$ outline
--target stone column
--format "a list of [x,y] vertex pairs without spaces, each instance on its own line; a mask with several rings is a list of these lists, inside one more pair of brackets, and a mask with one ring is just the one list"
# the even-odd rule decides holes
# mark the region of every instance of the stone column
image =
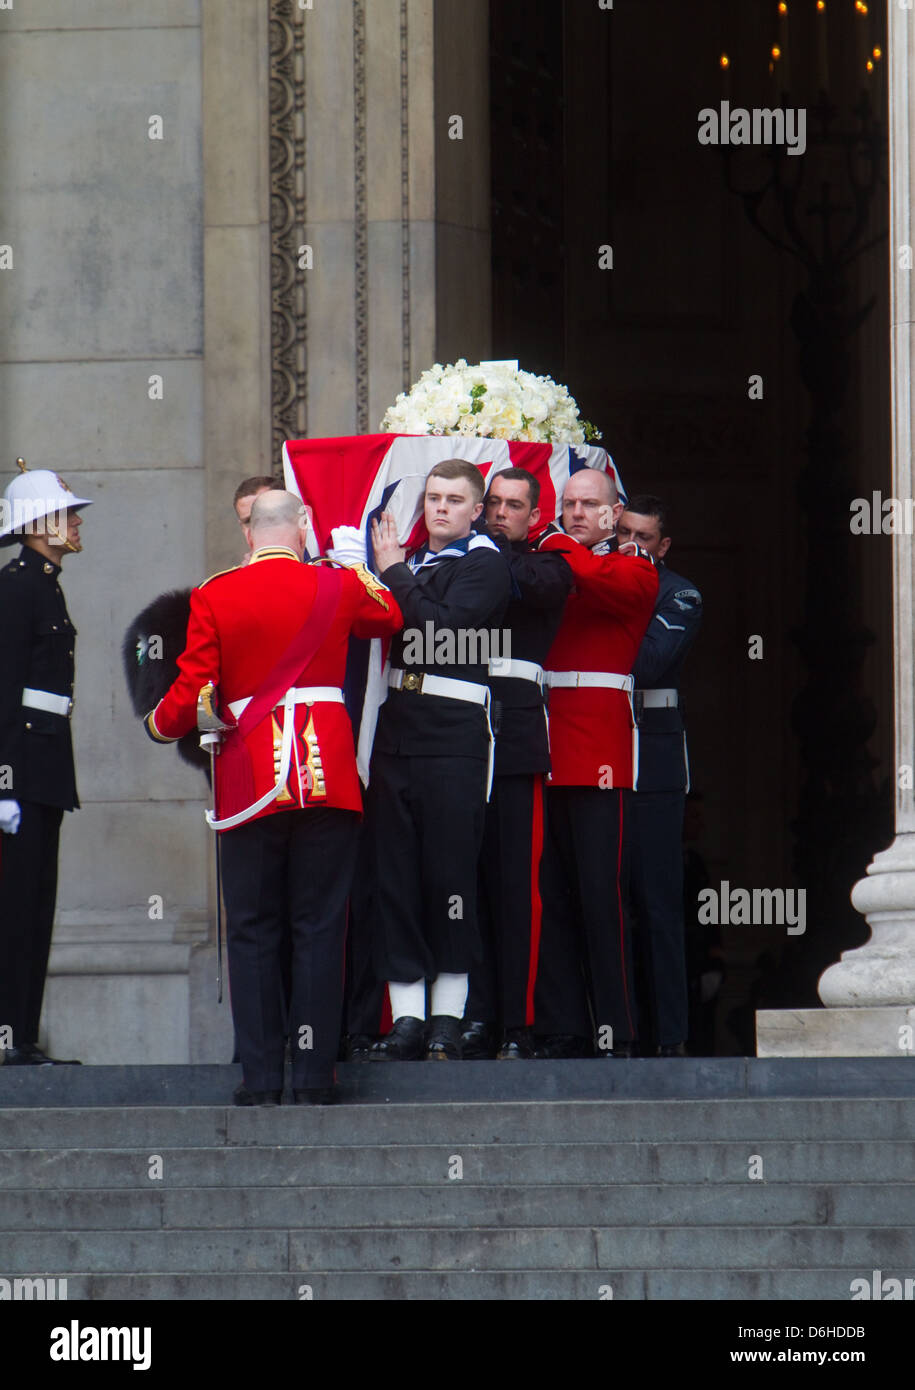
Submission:
[[[893,535],[895,735],[897,774],[895,841],[877,856],[852,891],[852,901],[873,929],[871,939],[861,947],[847,952],[820,977],[819,991],[825,1010],[765,1011],[757,1014],[758,1055],[898,1056],[915,1053],[912,1036],[915,1025],[915,741],[915,661],[913,655],[915,552],[911,535]],[[915,359],[912,278],[915,271],[900,266],[911,263],[915,101],[915,13],[893,4],[888,6],[889,103],[891,192],[890,270],[892,291],[891,336],[893,447],[892,496],[906,500],[914,496],[912,372]]]
[[[488,356],[490,312],[488,54],[488,0],[340,0],[334,4],[295,5],[291,0],[271,0],[272,353],[274,456],[285,438],[334,436],[377,431],[385,409],[435,361]],[[461,117],[460,139],[449,137],[451,115]]]

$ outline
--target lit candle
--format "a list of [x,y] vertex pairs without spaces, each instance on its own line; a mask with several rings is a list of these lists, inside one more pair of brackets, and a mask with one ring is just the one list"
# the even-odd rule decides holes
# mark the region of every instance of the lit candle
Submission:
[[782,56],[780,62],[782,73],[782,89],[786,92],[790,91],[790,55],[788,8],[787,0],[779,0],[778,8],[779,18],[779,44]]
[[[863,84],[867,81],[868,72],[872,70],[873,65],[870,56],[869,28],[870,30],[869,7],[865,0],[855,0],[857,40],[856,45],[857,69],[857,82]],[[871,63],[870,70],[867,63]]]
[[730,58],[726,53],[722,53],[719,60],[719,64],[722,77],[722,95],[724,99],[730,99]]
[[820,91],[828,92],[829,86],[828,23],[826,9],[826,0],[817,0],[817,43],[818,65],[818,80]]

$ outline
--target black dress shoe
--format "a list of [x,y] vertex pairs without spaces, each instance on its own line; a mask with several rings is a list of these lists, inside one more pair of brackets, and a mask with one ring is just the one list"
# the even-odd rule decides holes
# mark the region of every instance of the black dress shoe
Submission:
[[426,1060],[461,1060],[462,1056],[461,1038],[462,1034],[462,1023],[460,1019],[446,1015],[441,1015],[430,1018],[430,1031],[427,1049],[425,1054]]
[[48,1056],[34,1043],[24,1043],[16,1047],[4,1049],[0,1055],[2,1059],[2,1065],[35,1065],[39,1066],[60,1065],[82,1065],[77,1059],[56,1059]]
[[613,1049],[607,1050],[599,1049],[597,1055],[602,1058],[632,1059],[638,1056],[638,1044],[630,1041],[621,1041],[614,1044]]
[[383,1062],[395,1060],[405,1061],[422,1059],[424,1053],[425,1021],[409,1016],[403,1016],[395,1022],[391,1031],[372,1046],[369,1060]]
[[545,1035],[536,1043],[534,1053],[535,1058],[547,1060],[559,1060],[588,1057],[592,1056],[592,1047],[589,1039],[576,1035]]
[[533,1058],[534,1052],[532,1037],[529,1028],[518,1028],[505,1031],[500,1049],[497,1055],[498,1060],[527,1060]]
[[496,1048],[496,1034],[494,1026],[486,1022],[465,1020],[462,1024],[461,1047],[463,1060],[489,1060],[493,1058]]
[[343,1043],[341,1060],[345,1062],[367,1062],[370,1058],[371,1050],[376,1039],[370,1035],[350,1035],[345,1038]]
[[233,1093],[233,1104],[237,1106],[278,1106],[281,1101],[282,1092],[278,1090],[260,1091],[252,1091],[240,1084]]
[[294,1088],[293,1095],[295,1103],[301,1105],[327,1105],[337,1103],[339,1099],[339,1093],[336,1084],[324,1087],[308,1088]]
[[663,1058],[686,1057],[687,1055],[685,1044],[683,1041],[675,1044],[660,1045],[657,1050],[657,1056]]

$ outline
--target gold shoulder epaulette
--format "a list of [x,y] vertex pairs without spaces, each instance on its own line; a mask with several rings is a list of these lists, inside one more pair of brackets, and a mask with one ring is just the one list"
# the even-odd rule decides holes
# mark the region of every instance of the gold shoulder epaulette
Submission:
[[234,566],[222,571],[217,572],[201,582],[197,587],[201,589],[216,579],[224,575],[235,572],[241,566]]
[[370,571],[364,563],[358,563],[350,568],[366,589],[372,598],[387,610],[391,607],[386,596],[390,594],[390,590]]

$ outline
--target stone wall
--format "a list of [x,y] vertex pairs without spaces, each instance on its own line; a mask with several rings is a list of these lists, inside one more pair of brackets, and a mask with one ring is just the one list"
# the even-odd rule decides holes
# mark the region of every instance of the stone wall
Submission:
[[[53,1052],[95,1063],[228,1060],[232,1044],[228,1009],[214,1004],[215,881],[203,778],[144,737],[129,707],[119,648],[128,621],[155,595],[237,563],[243,546],[230,502],[240,478],[278,469],[281,438],[375,431],[387,404],[443,351],[485,356],[488,348],[487,0],[435,6],[432,0],[336,0],[333,5],[257,0],[18,0],[0,13],[1,245],[12,249],[12,267],[0,272],[0,481],[6,485],[17,457],[58,472],[95,504],[86,513],[83,554],[66,560],[63,581],[78,637],[74,731],[82,809],[64,823],[57,922],[45,1003],[42,1040]],[[452,109],[465,117],[465,142],[447,141],[447,118]],[[437,71],[452,82],[436,97]],[[298,264],[304,245],[311,247],[311,266]]]
[[130,618],[157,592],[198,580],[204,567],[203,342],[200,25],[199,0],[81,1],[80,6],[36,0],[0,14],[0,98],[2,114],[0,242],[11,246],[13,265],[0,275],[0,460],[5,483],[18,453],[33,467],[57,469],[76,491],[95,499],[85,518],[83,554],[66,560],[62,578],[78,636],[74,732],[83,810],[66,818],[62,839],[59,915],[45,1009],[45,1036],[52,1051],[93,1061],[187,1061],[189,1045],[188,973],[192,944],[207,932],[208,904],[201,778],[147,741],[130,711],[120,660],[120,638]]

